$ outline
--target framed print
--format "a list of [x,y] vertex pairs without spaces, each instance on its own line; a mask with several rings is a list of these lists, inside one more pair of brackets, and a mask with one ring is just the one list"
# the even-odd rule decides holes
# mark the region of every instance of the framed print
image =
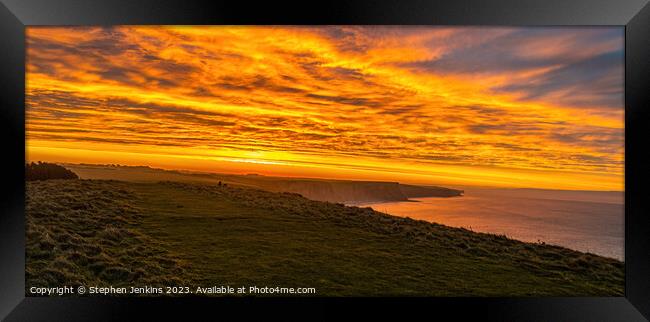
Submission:
[[650,317],[650,232],[644,200],[648,158],[643,137],[648,120],[647,91],[650,7],[645,1],[547,1],[367,2],[251,5],[246,3],[61,1],[57,2],[3,0],[2,114],[6,167],[2,223],[2,316],[8,320],[134,320],[187,317],[195,314],[250,319],[289,315],[301,319],[334,319],[341,309],[370,316],[421,316],[424,312],[485,320],[642,321]]

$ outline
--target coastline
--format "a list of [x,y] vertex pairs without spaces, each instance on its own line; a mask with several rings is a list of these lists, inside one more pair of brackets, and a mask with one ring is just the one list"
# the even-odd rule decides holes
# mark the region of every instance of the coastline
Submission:
[[[417,203],[405,202],[366,203],[360,206],[369,207],[375,210],[397,216],[411,218],[485,233],[502,234],[514,239],[526,242],[541,242],[596,254],[619,260],[624,260],[623,240],[624,236],[624,205],[620,203],[612,203],[607,200],[599,202],[577,198],[573,201],[566,198],[554,199],[513,196],[509,195],[507,190],[503,190],[501,194],[475,195],[470,192],[463,198],[420,198]],[[597,194],[595,198],[602,197]]]
[[[172,182],[143,183],[103,180],[52,180],[40,182],[29,182],[27,188],[27,253],[26,286],[67,285],[78,279],[93,285],[170,285],[176,283],[190,284],[197,280],[206,285],[217,285],[225,280],[242,285],[253,284],[311,285],[323,296],[381,296],[410,295],[433,296],[522,296],[530,295],[565,296],[621,296],[624,284],[624,263],[613,259],[546,244],[520,242],[501,235],[489,234],[385,214],[371,209],[310,200],[295,194],[269,192],[257,189]],[[418,274],[418,279],[402,279],[406,275]],[[151,253],[158,257],[144,256]]]

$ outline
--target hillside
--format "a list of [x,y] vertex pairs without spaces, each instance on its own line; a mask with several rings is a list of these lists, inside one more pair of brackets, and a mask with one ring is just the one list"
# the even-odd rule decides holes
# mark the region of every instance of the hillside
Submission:
[[276,193],[250,188],[167,182],[142,183],[96,180],[52,180],[27,183],[27,249],[26,286],[93,285],[133,286],[158,285],[212,286],[217,285],[252,286],[315,287],[319,296],[365,296],[400,295],[447,296],[623,296],[624,264],[618,261],[555,246],[519,242],[502,236],[478,233],[421,221],[387,215],[368,208],[348,207],[341,204],[313,201],[292,193]]
[[347,203],[358,203],[396,201],[405,201],[411,198],[434,197],[452,197],[462,195],[462,191],[443,187],[407,185],[394,182],[366,181],[336,180],[331,179],[293,178],[256,175],[242,175],[210,173],[194,173],[160,169],[138,166],[128,166],[65,164],[67,168],[71,169],[83,179],[114,179],[126,181],[145,182],[155,182],[164,180],[193,183],[204,183],[215,184],[219,182],[245,187],[257,188],[273,192],[288,192],[297,193],[311,200]]

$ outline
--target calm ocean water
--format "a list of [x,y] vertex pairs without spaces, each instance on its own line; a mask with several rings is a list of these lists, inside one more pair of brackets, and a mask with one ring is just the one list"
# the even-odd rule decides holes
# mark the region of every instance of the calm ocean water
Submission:
[[463,227],[475,231],[502,234],[514,239],[531,242],[543,242],[623,260],[624,256],[624,192],[561,191],[528,189],[490,189],[464,188],[466,194],[462,197],[444,198],[427,198],[413,199],[419,202],[397,202],[364,204],[378,211],[400,216],[429,221],[455,227]]

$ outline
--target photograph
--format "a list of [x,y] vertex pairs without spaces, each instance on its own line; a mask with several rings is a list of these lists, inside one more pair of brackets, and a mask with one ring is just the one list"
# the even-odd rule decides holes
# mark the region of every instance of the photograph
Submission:
[[95,26],[26,26],[25,31],[25,297],[402,297],[625,297],[625,26],[301,25],[99,25]]

